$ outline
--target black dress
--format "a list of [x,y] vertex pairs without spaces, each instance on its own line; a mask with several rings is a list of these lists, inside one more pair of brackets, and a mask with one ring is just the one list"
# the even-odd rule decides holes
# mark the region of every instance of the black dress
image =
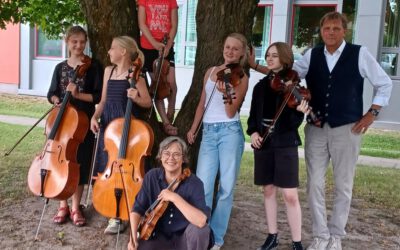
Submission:
[[[92,94],[93,102],[87,102],[75,99],[71,95],[70,103],[79,110],[83,111],[88,116],[89,122],[95,110],[95,105],[100,101],[103,81],[103,70],[100,64],[96,60],[92,60],[91,65],[83,77],[78,77],[75,82],[78,86],[78,92],[83,93]],[[66,88],[74,73],[74,69],[68,65],[66,60],[56,65],[49,90],[46,96],[51,104],[51,97],[55,95],[62,100],[66,93]],[[94,135],[88,127],[88,131],[83,142],[78,146],[77,160],[80,165],[80,177],[79,184],[81,185],[87,183],[89,178],[90,173],[89,172],[91,164],[94,144]]]
[[[99,139],[97,154],[96,158],[96,168],[94,171],[94,176],[104,171],[106,167],[108,160],[108,155],[106,151],[104,151],[105,146],[104,143],[104,133],[108,124],[114,120],[114,119],[124,117],[127,104],[127,91],[130,87],[129,81],[125,80],[119,80],[109,79],[107,85],[107,92],[106,101],[101,117]],[[138,112],[137,107],[134,103],[133,105],[132,113],[136,118]],[[115,68],[115,66],[110,73],[110,79],[112,75]]]

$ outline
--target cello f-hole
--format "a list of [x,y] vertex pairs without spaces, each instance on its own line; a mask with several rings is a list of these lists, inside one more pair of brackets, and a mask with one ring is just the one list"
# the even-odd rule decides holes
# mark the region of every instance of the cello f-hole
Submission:
[[58,145],[57,149],[58,147],[58,161],[60,164],[64,162],[64,160],[62,158],[62,146],[60,145]]

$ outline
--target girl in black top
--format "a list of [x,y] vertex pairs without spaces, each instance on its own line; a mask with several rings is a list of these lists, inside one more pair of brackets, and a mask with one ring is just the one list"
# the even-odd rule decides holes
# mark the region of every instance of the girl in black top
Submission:
[[[304,99],[295,109],[285,106],[281,114],[272,128],[275,116],[285,98],[285,93],[281,90],[277,90],[271,87],[271,83],[275,77],[280,77],[280,79],[285,79],[287,72],[291,71],[293,63],[293,54],[290,48],[286,43],[278,42],[270,45],[266,53],[267,68],[271,71],[254,87],[253,92],[247,132],[251,137],[252,146],[254,149],[254,160],[255,168],[254,173],[256,185],[262,185],[264,188],[264,193],[265,209],[269,233],[265,242],[259,249],[263,250],[268,249],[274,249],[278,246],[277,229],[277,207],[276,192],[278,188],[281,188],[287,210],[288,221],[291,229],[293,244],[293,249],[302,249],[301,238],[301,210],[298,195],[297,188],[299,184],[298,177],[298,146],[302,144],[297,130],[304,118],[304,113],[308,112],[308,103]],[[267,129],[272,129],[273,131],[263,143],[263,136]],[[282,89],[287,89],[292,81],[282,82]]]
[[[85,56],[84,51],[87,41],[87,33],[81,26],[73,26],[67,31],[65,39],[69,53],[68,59],[56,65],[50,87],[47,96],[49,102],[59,106],[67,91],[71,91],[72,96],[70,103],[87,115],[89,120],[95,110],[95,104],[100,101],[102,86],[103,71],[101,65],[96,61],[92,59],[89,67],[85,74],[81,77],[77,77],[74,83],[71,82],[75,69],[78,65],[82,65]],[[88,129],[84,142],[79,145],[77,156],[77,160],[80,165],[80,178],[78,187],[72,197],[72,207],[70,211],[67,200],[60,201],[60,206],[56,214],[53,218],[53,222],[57,224],[65,223],[69,215],[75,226],[83,226],[86,221],[80,209],[80,202],[84,188],[84,184],[88,182],[91,161],[94,142],[94,134]]]

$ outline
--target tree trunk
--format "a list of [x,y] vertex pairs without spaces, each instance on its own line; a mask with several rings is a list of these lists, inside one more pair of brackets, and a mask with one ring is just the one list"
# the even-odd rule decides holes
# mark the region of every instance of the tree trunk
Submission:
[[[176,118],[175,124],[179,129],[179,133],[182,138],[186,139],[186,132],[190,129],[201,94],[203,83],[204,75],[209,67],[223,63],[223,58],[222,54],[224,38],[231,33],[236,32],[244,34],[250,43],[252,31],[252,27],[258,0],[198,0],[196,17],[197,33],[197,48],[195,62],[194,73],[191,86],[181,106],[181,109]],[[201,129],[195,144],[190,147],[189,155],[190,157],[190,165],[193,170],[196,168],[199,145],[201,140]]]
[[[243,34],[249,39],[251,35],[254,16],[258,0],[200,0],[198,3],[196,16],[197,32],[197,49],[195,61],[195,68],[191,87],[182,104],[181,109],[176,118],[175,123],[179,131],[179,136],[186,140],[186,133],[190,129],[200,97],[203,83],[203,78],[206,71],[209,67],[219,64],[223,62],[222,51],[224,38],[229,34],[233,32],[238,32]],[[93,57],[99,60],[105,65],[110,65],[107,54],[113,37],[123,35],[130,35],[138,41],[139,33],[136,4],[136,1],[108,0],[80,0],[81,5],[87,22],[89,39]],[[162,124],[158,122],[153,108],[152,117],[148,119],[148,111],[144,111],[141,118],[148,122],[153,129],[155,134],[155,140],[152,152],[153,160],[157,152],[159,143],[166,136],[162,129]],[[201,133],[200,132],[196,142],[190,149],[189,156],[191,160],[190,165],[193,170],[195,169]],[[185,20],[179,20],[180,23]]]
[[[81,5],[85,16],[88,28],[88,34],[92,51],[93,57],[99,60],[105,66],[110,65],[108,53],[113,37],[124,35],[128,35],[134,38],[139,43],[139,33],[137,12],[136,5],[136,1],[110,0],[80,0]],[[149,120],[149,114],[150,110],[141,110],[139,118],[149,123],[153,129],[155,136],[155,140],[152,152],[153,160],[157,152],[159,143],[165,136],[162,132],[161,125],[157,120],[155,113],[155,108],[153,108],[151,116]]]
[[80,0],[80,2],[86,21],[88,29],[88,35],[90,39],[90,46],[92,50],[93,57],[99,60],[105,66],[110,64],[107,53],[111,45],[112,39],[114,37],[124,35],[128,35],[132,37],[138,42],[139,33],[137,13],[135,1],[111,0]]

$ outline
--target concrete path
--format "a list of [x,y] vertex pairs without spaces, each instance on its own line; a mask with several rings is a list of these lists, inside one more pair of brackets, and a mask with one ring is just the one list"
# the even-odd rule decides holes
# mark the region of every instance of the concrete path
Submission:
[[[400,159],[391,159],[375,157],[368,156],[364,156],[360,155],[358,159],[358,164],[362,165],[373,166],[381,167],[394,168],[400,169]],[[18,116],[0,115],[0,122],[12,124],[25,125],[30,126],[37,122],[38,118],[20,117]],[[304,159],[304,150],[301,148],[299,148],[299,157]],[[251,151],[252,149],[249,143],[245,143],[245,151]],[[38,126],[43,127],[45,126],[45,119],[38,124]]]
[[[400,159],[392,159],[376,157],[366,156],[360,155],[358,158],[357,164],[361,165],[372,166],[394,168],[400,169]],[[300,158],[304,158],[304,150],[303,148],[299,148],[299,156]],[[250,143],[246,143],[245,148],[246,152],[252,150]]]

